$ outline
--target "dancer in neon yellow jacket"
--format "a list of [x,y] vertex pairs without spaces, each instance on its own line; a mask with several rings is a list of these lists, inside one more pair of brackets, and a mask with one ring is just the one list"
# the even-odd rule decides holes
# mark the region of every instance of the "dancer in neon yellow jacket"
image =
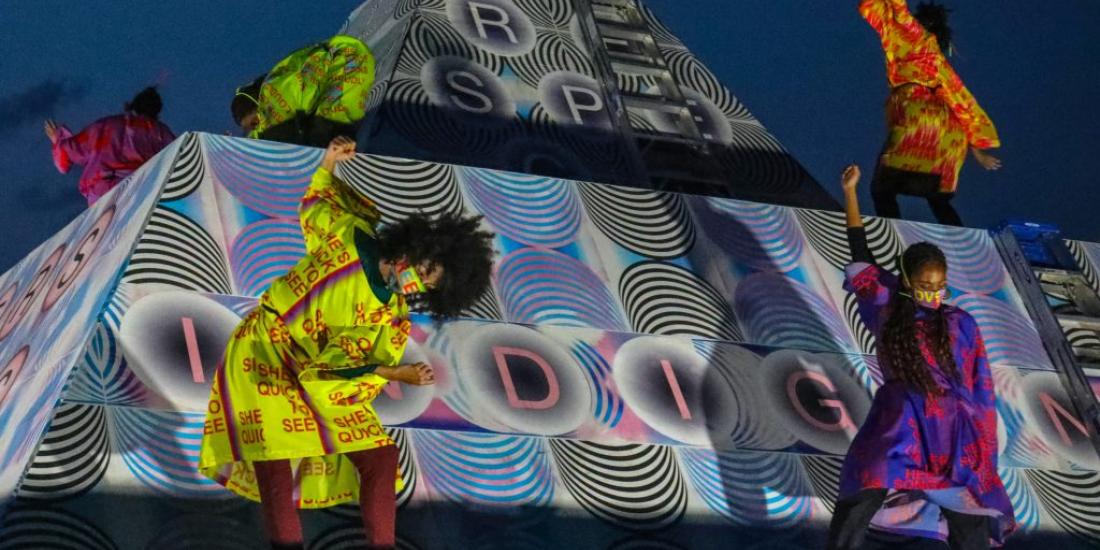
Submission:
[[411,301],[438,317],[455,316],[488,289],[491,265],[491,234],[479,230],[479,218],[447,215],[430,220],[418,215],[379,229],[380,214],[371,201],[364,199],[333,175],[336,162],[354,157],[354,141],[340,137],[333,141],[303,198],[299,211],[308,253],[261,296],[259,305],[235,329],[213,383],[198,466],[203,473],[237,494],[261,502],[273,544],[296,549],[301,543],[301,530],[295,508],[319,508],[359,499],[371,544],[393,544],[394,483],[401,484],[394,441],[383,428],[371,404],[388,380],[420,385],[435,383],[432,371],[427,364],[400,364],[410,333],[409,305]]
[[238,89],[231,104],[232,116],[249,137],[311,146],[324,147],[337,135],[354,136],[359,124],[365,116],[368,97],[375,77],[375,61],[368,46],[353,36],[337,35],[324,41],[297,50],[276,64],[269,73]]

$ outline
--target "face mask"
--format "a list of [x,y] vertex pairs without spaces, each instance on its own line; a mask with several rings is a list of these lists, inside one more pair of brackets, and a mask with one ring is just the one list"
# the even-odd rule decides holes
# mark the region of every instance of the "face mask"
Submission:
[[[903,292],[900,294],[912,298],[919,306],[934,310],[939,309],[943,304],[948,295],[948,290],[945,288],[935,291],[915,289],[911,289],[911,293]],[[899,258],[898,265],[900,266],[903,278],[907,286],[911,286],[903,264]]]
[[936,291],[914,290],[912,296],[915,302],[919,305],[926,308],[935,310],[940,308],[946,298],[947,292],[946,288]]
[[387,285],[391,291],[404,295],[412,295],[426,292],[427,289],[415,268],[406,262],[402,261],[394,263]]

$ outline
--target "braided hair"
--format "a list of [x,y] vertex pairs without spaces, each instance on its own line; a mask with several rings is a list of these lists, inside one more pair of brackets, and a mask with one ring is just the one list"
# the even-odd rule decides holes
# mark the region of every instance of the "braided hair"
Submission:
[[950,10],[944,5],[931,1],[920,3],[914,13],[914,18],[930,33],[935,36],[942,52],[949,54],[953,48],[952,31],[948,21]]
[[[888,308],[888,316],[883,326],[880,345],[884,356],[888,358],[893,371],[900,380],[911,388],[932,395],[940,395],[944,391],[935,383],[918,343],[917,304],[910,295],[911,291],[899,285],[891,299]],[[960,380],[959,372],[952,353],[951,336],[946,317],[941,306],[932,313],[925,336],[930,345],[938,366],[951,379]],[[947,270],[947,261],[942,251],[931,243],[922,242],[913,245],[906,249],[899,261],[904,274],[916,274],[927,266],[936,266]]]

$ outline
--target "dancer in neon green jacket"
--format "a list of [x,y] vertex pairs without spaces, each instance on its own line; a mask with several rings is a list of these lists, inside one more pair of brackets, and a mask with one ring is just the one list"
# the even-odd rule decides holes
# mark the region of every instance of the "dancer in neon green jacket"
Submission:
[[231,105],[231,110],[236,122],[250,137],[297,144],[324,147],[337,135],[352,137],[366,113],[367,100],[375,77],[375,61],[369,47],[353,36],[337,35],[322,42],[299,49],[282,60],[268,73],[238,89]]
[[301,547],[301,530],[295,509],[324,507],[359,499],[371,544],[393,544],[394,484],[401,485],[394,442],[382,426],[371,404],[389,380],[420,385],[435,383],[431,368],[425,364],[400,364],[411,330],[409,302],[439,317],[455,316],[488,289],[491,265],[491,234],[479,230],[479,218],[447,215],[432,219],[417,215],[379,229],[379,210],[333,175],[336,162],[354,157],[355,142],[341,137],[333,141],[303,198],[299,215],[308,253],[261,296],[259,305],[235,329],[213,383],[198,466],[203,473],[237,494],[262,503],[272,542],[287,548]]

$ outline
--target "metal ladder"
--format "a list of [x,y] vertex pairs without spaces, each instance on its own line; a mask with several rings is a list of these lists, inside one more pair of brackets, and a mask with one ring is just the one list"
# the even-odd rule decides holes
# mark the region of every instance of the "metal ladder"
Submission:
[[[713,195],[729,195],[728,184],[711,150],[710,136],[704,134],[697,123],[698,119],[691,109],[696,102],[686,97],[675,80],[635,0],[574,0],[577,12],[587,24],[582,26],[599,70],[602,74],[614,118],[619,130],[635,146],[637,168],[654,189]],[[625,92],[618,87],[618,76],[646,78],[656,83],[657,93]],[[631,116],[646,118],[653,114],[671,121],[672,131],[648,131],[636,129],[631,122]]]
[[[1034,322],[1045,347],[1059,375],[1076,412],[1086,425],[1093,446],[1100,454],[1100,403],[1089,382],[1089,376],[1100,377],[1100,348],[1086,342],[1100,340],[1100,295],[1089,285],[1084,273],[1067,246],[1056,226],[1023,221],[1009,221],[993,232],[995,242]],[[1086,338],[1073,337],[1086,333]]]

